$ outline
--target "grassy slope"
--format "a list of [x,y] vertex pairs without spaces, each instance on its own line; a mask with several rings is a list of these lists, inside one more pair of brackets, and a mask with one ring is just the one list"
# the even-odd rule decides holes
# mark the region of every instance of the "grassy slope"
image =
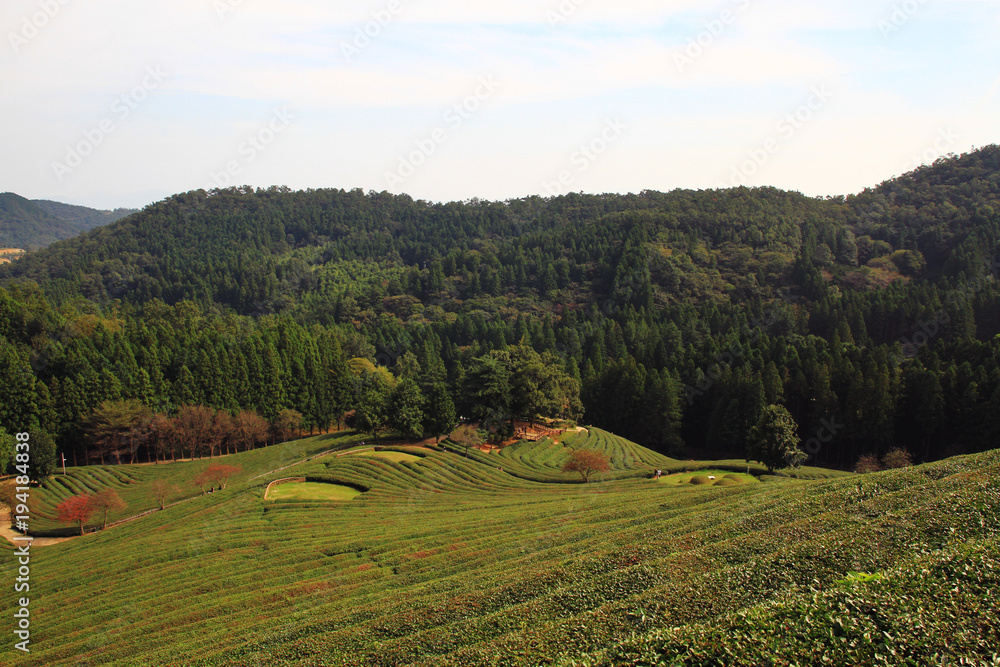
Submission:
[[[98,492],[106,488],[113,488],[126,503],[127,508],[109,514],[109,521],[114,522],[158,507],[151,487],[154,480],[163,480],[175,488],[167,499],[167,503],[177,503],[203,494],[192,482],[202,470],[215,463],[241,466],[243,470],[232,478],[230,485],[239,486],[258,474],[295,463],[325,451],[353,444],[357,439],[354,434],[345,432],[341,437],[336,434],[319,436],[292,443],[286,443],[226,457],[155,465],[123,466],[98,466],[69,468],[66,476],[58,474],[46,481],[41,489],[31,492],[36,511],[31,522],[32,534],[39,536],[75,535],[78,531],[74,528],[68,528],[56,520],[55,506],[74,494]],[[87,525],[95,525],[96,520]]]
[[[198,498],[102,533],[36,551],[32,558],[33,652],[24,665],[97,664],[289,665],[529,665],[585,659],[588,664],[763,664],[760,656],[788,656],[803,663],[817,638],[840,636],[835,621],[868,600],[886,606],[888,621],[872,613],[846,632],[856,648],[887,655],[916,632],[897,631],[911,606],[948,613],[923,632],[909,664],[921,664],[951,641],[951,655],[981,657],[998,638],[995,569],[978,576],[967,568],[995,565],[1000,514],[1000,452],[867,477],[719,487],[673,487],[646,479],[620,479],[598,484],[546,484],[517,477],[452,453],[429,453],[416,462],[402,463],[362,456],[326,457],[295,467],[294,475],[371,489],[350,503],[262,502],[264,486],[291,471],[233,484],[228,491]],[[547,468],[544,443],[533,458],[524,446],[516,466]],[[296,448],[315,452],[320,442],[291,443],[282,460],[302,459]],[[838,583],[853,571],[885,574],[875,581]],[[11,580],[13,559],[4,557],[0,580]],[[748,647],[760,632],[767,649]],[[12,600],[7,595],[2,613],[10,619]],[[739,663],[726,650],[752,656]],[[891,631],[888,639],[865,624]]]

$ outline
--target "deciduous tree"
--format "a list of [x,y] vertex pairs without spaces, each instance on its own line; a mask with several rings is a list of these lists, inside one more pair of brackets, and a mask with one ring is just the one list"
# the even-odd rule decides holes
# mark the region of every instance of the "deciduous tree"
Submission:
[[303,418],[300,412],[290,409],[284,409],[279,412],[273,426],[274,432],[277,439],[283,442],[290,440],[297,436],[302,426],[302,422]]
[[476,428],[471,423],[460,427],[455,432],[451,434],[450,439],[460,446],[465,447],[465,454],[468,458],[470,448],[480,446],[483,442],[482,438]]
[[267,420],[262,417],[255,412],[247,410],[243,410],[238,413],[234,419],[234,431],[236,442],[242,445],[245,451],[255,448],[257,444],[266,442],[269,426]]
[[59,521],[63,523],[76,524],[80,527],[80,535],[84,534],[84,524],[92,515],[97,510],[92,501],[92,496],[88,495],[75,495],[63,501],[55,508]]
[[125,509],[127,505],[115,491],[111,489],[105,489],[91,496],[91,504],[95,511],[102,512],[103,516],[102,523],[102,530],[106,529],[109,512],[118,511]]
[[172,485],[163,480],[156,480],[151,484],[152,495],[159,505],[161,510],[165,509],[166,500],[171,494],[175,494],[178,492],[178,488],[174,485]]
[[210,441],[214,412],[210,407],[186,405],[181,407],[174,419],[174,426],[180,442],[187,446],[192,458],[196,455],[202,456]]
[[784,406],[770,405],[765,408],[758,421],[750,430],[748,435],[746,461],[757,461],[766,466],[771,474],[776,469],[788,467],[791,461],[806,459],[798,445],[797,427],[794,419]]
[[872,454],[867,454],[860,457],[854,468],[854,472],[860,474],[866,474],[881,471],[881,466],[876,456]]
[[883,465],[886,469],[893,469],[909,467],[913,466],[912,458],[910,452],[902,448],[893,448],[884,456],[882,461]]
[[580,473],[585,483],[589,482],[591,476],[598,473],[605,472],[611,469],[610,462],[606,454],[595,450],[579,449],[573,451],[568,459],[563,466],[562,471]]
[[424,405],[424,398],[414,379],[405,379],[396,386],[391,395],[389,407],[389,426],[406,438],[417,439],[423,437]]

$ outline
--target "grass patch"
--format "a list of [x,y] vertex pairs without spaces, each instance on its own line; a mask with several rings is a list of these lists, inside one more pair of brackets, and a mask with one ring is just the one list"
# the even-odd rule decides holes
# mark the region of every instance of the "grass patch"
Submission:
[[372,458],[387,460],[399,463],[408,462],[416,462],[421,460],[421,457],[401,452],[393,451],[377,451],[372,450],[360,452],[356,455]]
[[312,482],[294,482],[274,486],[269,493],[269,500],[328,501],[344,502],[352,500],[362,494],[359,490],[345,486],[332,484]]
[[757,479],[752,475],[715,470],[700,470],[695,472],[674,474],[661,477],[661,482],[672,485],[696,485],[732,486],[757,483]]

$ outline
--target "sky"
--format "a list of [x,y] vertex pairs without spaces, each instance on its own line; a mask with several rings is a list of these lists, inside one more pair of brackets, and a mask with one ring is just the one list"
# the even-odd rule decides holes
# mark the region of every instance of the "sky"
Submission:
[[533,195],[772,186],[821,197],[855,193],[946,155],[1000,142],[1000,3],[996,0],[721,0],[507,0],[489,3],[452,0],[144,0],[6,0],[0,9],[0,191],[100,208],[140,207],[179,192],[236,185],[385,190],[431,201],[503,200]]

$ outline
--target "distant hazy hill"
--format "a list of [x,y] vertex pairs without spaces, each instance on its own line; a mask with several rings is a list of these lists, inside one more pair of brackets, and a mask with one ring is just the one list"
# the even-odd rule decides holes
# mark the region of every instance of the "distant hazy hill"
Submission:
[[33,250],[44,247],[58,241],[73,237],[96,227],[109,224],[136,211],[132,209],[117,209],[113,211],[104,211],[43,200],[30,200],[13,193],[1,193],[0,198],[0,247],[11,247]]

